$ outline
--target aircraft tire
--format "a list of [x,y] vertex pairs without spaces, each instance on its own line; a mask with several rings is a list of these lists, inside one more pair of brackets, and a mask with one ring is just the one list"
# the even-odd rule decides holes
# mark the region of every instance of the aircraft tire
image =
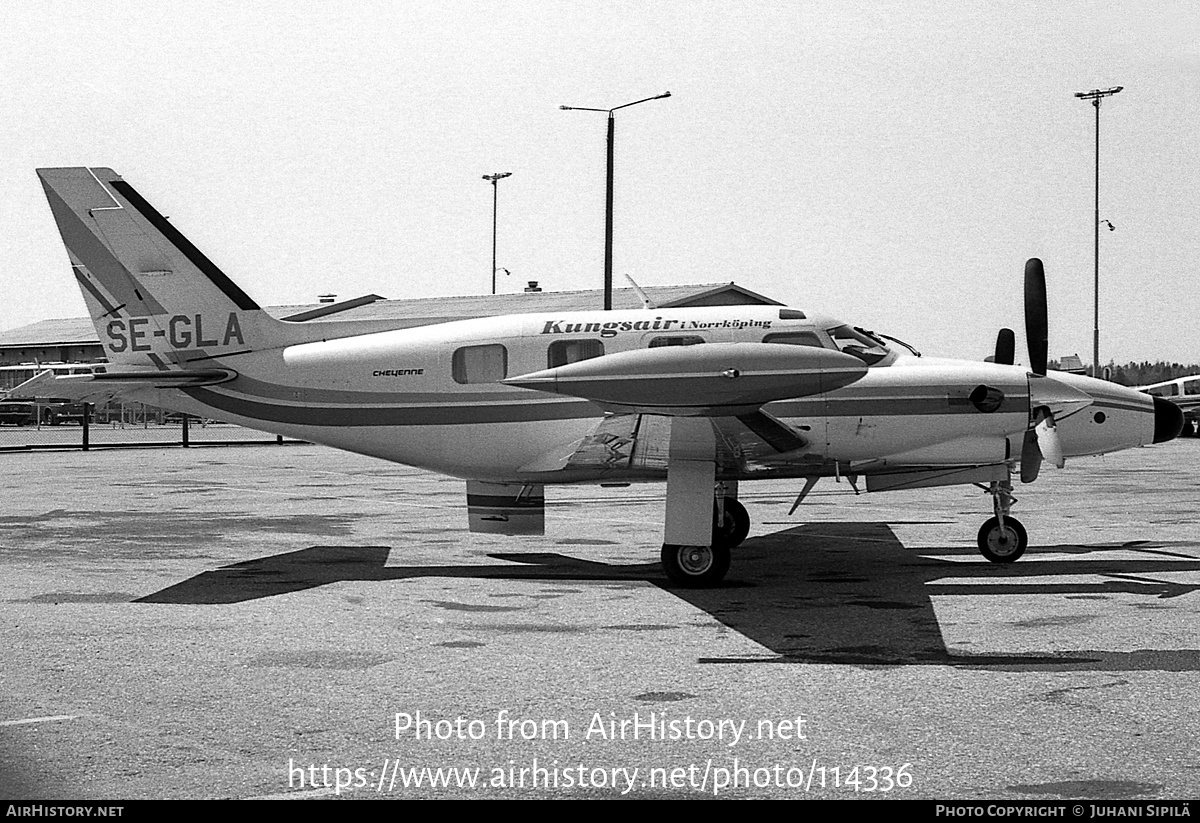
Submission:
[[978,533],[977,539],[979,550],[986,559],[994,563],[1012,563],[1021,557],[1027,548],[1028,538],[1024,527],[1016,518],[1005,516],[1005,529],[1008,539],[1003,542],[998,518],[993,517],[984,522]]
[[664,544],[661,555],[661,559],[664,571],[671,582],[678,586],[686,588],[700,588],[718,585],[722,581],[729,568],[731,560],[730,552],[727,547],[717,546],[707,547]]
[[727,549],[734,549],[743,542],[747,536],[750,528],[750,517],[744,506],[734,498],[724,498],[724,517],[721,523],[717,523],[717,510],[714,506],[714,520],[712,538],[712,544]]

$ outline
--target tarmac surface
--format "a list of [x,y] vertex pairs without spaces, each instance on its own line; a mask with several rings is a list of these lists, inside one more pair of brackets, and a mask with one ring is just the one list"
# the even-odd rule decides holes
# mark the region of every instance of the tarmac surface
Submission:
[[791,518],[786,516],[799,483],[744,484],[741,496],[755,522],[722,587],[700,591],[673,589],[659,570],[663,486],[547,488],[547,536],[522,538],[468,534],[463,482],[307,444],[0,454],[5,505],[0,513],[0,621],[4,650],[0,698],[0,796],[27,799],[549,797],[904,798],[1144,801],[1200,797],[1200,440],[1181,440],[1101,458],[1079,459],[1019,490],[1014,513],[1030,531],[1030,551],[1011,567],[988,564],[975,549],[975,533],[990,511],[990,498],[972,486],[855,496],[847,485],[825,480]]

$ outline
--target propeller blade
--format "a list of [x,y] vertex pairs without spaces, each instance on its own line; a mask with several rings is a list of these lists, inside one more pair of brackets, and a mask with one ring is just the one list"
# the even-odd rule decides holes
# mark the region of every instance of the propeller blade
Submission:
[[993,362],[1000,364],[1013,365],[1015,361],[1015,336],[1013,330],[1007,328],[1003,328],[999,330],[997,337]]
[[1020,477],[1022,483],[1031,483],[1037,479],[1043,459],[1035,431],[1031,429],[1026,431],[1022,448]]
[[1024,287],[1026,339],[1029,350],[1030,368],[1033,373],[1045,376],[1047,369],[1048,345],[1048,320],[1045,276],[1042,261],[1037,258],[1031,258],[1026,262]]

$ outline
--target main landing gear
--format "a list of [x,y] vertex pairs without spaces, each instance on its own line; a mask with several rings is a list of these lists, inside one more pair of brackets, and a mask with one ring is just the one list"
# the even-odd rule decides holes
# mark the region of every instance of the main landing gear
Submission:
[[713,545],[721,545],[728,549],[734,548],[741,544],[747,536],[750,528],[750,517],[743,505],[734,497],[723,497],[716,500],[714,504],[712,539]]
[[711,542],[709,546],[697,545],[663,544],[661,556],[664,571],[671,582],[683,587],[695,588],[715,585],[723,579],[730,566],[732,549],[741,544],[748,534],[750,526],[750,518],[745,508],[733,497],[723,497],[716,500],[713,507]]
[[745,509],[737,500],[737,481],[716,479],[716,441],[711,423],[703,417],[680,417],[671,418],[663,546],[661,557],[664,572],[671,582],[682,587],[702,587],[716,585],[723,579],[730,566],[732,549],[741,543],[749,533],[750,521]]
[[1013,501],[1011,481],[992,481],[988,490],[993,496],[995,516],[985,521],[978,533],[977,540],[979,550],[986,559],[995,563],[1011,563],[1020,558],[1027,548],[1028,538],[1024,526],[1015,518],[1009,515]]

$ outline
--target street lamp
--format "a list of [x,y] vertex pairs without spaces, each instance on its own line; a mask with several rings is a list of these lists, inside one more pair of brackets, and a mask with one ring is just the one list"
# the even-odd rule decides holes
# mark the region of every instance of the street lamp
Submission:
[[511,175],[512,173],[507,172],[503,173],[495,173],[491,175],[485,175],[481,178],[492,182],[493,188],[493,236],[491,280],[491,294],[496,295],[496,241],[497,227],[498,181]]
[[666,98],[671,96],[669,91],[662,94],[646,98],[609,109],[570,106],[562,105],[560,110],[575,110],[604,112],[608,114],[606,206],[604,297],[604,310],[612,310],[612,237],[613,215],[613,158],[615,111],[652,100]]
[[1101,374],[1099,350],[1099,231],[1101,221],[1099,217],[1099,163],[1100,107],[1102,99],[1122,91],[1123,87],[1118,86],[1102,90],[1098,89],[1075,93],[1075,98],[1091,100],[1096,112],[1095,141],[1095,201],[1094,224],[1094,314],[1093,377],[1099,378]]

